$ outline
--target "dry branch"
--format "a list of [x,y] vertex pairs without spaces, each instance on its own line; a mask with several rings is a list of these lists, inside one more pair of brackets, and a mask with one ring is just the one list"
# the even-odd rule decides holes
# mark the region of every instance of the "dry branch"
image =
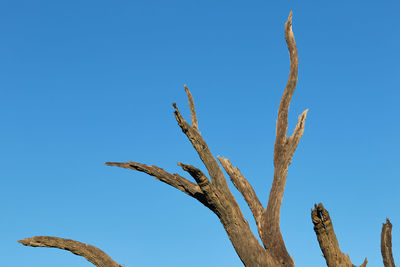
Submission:
[[203,203],[203,193],[199,186],[192,182],[177,174],[171,174],[163,169],[153,165],[148,165],[134,162],[130,161],[129,163],[110,162],[106,162],[105,165],[125,168],[143,172],[154,177],[158,180],[176,188],[181,191],[199,200]]
[[392,225],[387,217],[386,222],[387,223],[384,223],[382,227],[381,238],[381,252],[383,260],[384,266],[387,267],[395,267],[395,265],[392,252],[392,238],[391,234],[392,230]]
[[286,249],[282,236],[280,228],[280,213],[287,176],[288,167],[302,135],[304,130],[304,126],[307,110],[303,112],[300,116],[294,132],[292,136],[287,139],[288,117],[288,113],[290,102],[294,92],[297,83],[298,65],[298,58],[297,49],[292,28],[292,12],[291,12],[285,25],[285,37],[290,56],[290,70],[287,84],[280,102],[278,113],[278,118],[276,128],[276,136],[274,150],[274,164],[275,168],[272,186],[271,188],[267,207],[262,216],[262,234],[261,238],[264,245],[272,254],[281,259],[288,264],[294,265],[293,261]]
[[82,243],[77,241],[55,237],[45,236],[36,236],[31,238],[27,238],[17,241],[26,246],[37,247],[41,247],[56,248],[69,251],[76,255],[81,256],[88,260],[90,262],[99,267],[119,267],[121,266],[110,258],[106,253],[99,249],[91,245]]
[[233,166],[229,159],[224,158],[217,156],[218,159],[225,170],[228,174],[232,182],[239,192],[242,194],[252,213],[257,225],[258,231],[261,238],[261,216],[264,210],[264,209],[255,192],[253,188],[244,176],[243,176],[238,168]]
[[[173,103],[175,117],[182,131],[187,137],[192,144],[193,147],[197,152],[200,158],[204,164],[207,169],[212,182],[215,186],[224,191],[229,195],[230,193],[226,180],[220,167],[209,149],[207,144],[197,130],[190,126],[182,116],[179,111],[176,104]],[[189,92],[189,91],[186,87],[186,91]]]
[[[322,252],[325,259],[328,267],[356,267],[351,262],[350,257],[341,252],[336,235],[334,231],[332,222],[328,212],[321,203],[315,204],[315,208],[311,212],[312,221],[314,225],[314,230],[317,236],[318,241]],[[365,267],[367,263],[367,257],[364,261],[360,267]]]
[[191,93],[187,87],[188,86],[184,85],[184,88],[186,92],[188,99],[189,106],[190,108],[192,124],[192,128],[199,132],[198,125],[197,117],[195,109],[194,101]]
[[212,189],[212,185],[208,179],[200,169],[194,167],[194,166],[181,163],[178,162],[178,165],[182,167],[182,169],[188,172],[195,180],[199,186],[202,191],[207,194],[211,194]]
[[[294,262],[285,247],[280,228],[280,213],[289,164],[303,134],[305,122],[308,110],[306,110],[298,117],[298,121],[292,135],[287,137],[289,107],[297,83],[298,67],[298,60],[297,49],[292,28],[292,11],[285,24],[285,37],[290,56],[290,70],[288,80],[279,106],[274,151],[274,161],[275,170],[267,207],[264,209],[253,188],[237,167],[233,167],[229,159],[217,157],[229,176],[233,184],[243,196],[253,214],[264,247],[263,248],[253,234],[236,201],[229,188],[222,170],[199,131],[194,101],[190,91],[185,84],[184,88],[187,95],[191,114],[192,126],[182,117],[175,103],[173,103],[175,118],[182,131],[189,140],[207,169],[210,179],[199,169],[191,165],[177,163],[196,180],[196,184],[177,174],[171,174],[156,166],[132,162],[123,163],[113,162],[105,162],[109,166],[115,166],[143,172],[154,177],[158,180],[176,188],[190,196],[195,198],[213,211],[219,218],[230,240],[242,262],[247,267],[294,267]],[[341,252],[339,246],[328,211],[320,204],[311,211],[311,215],[316,235],[328,267],[356,267],[351,262],[350,257]],[[52,247],[70,251],[85,258],[97,266],[108,267],[120,267],[112,259],[99,249],[73,240],[44,236],[38,236],[18,241],[24,245],[36,247]],[[382,228],[381,243],[382,254],[385,267],[395,267],[392,253],[391,234],[392,226],[388,219]],[[365,267],[367,263],[366,258],[361,267]]]

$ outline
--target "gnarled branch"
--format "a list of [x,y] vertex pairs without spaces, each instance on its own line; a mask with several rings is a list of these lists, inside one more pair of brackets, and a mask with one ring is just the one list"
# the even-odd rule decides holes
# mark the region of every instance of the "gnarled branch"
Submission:
[[392,229],[392,225],[388,218],[387,218],[385,223],[384,223],[382,227],[381,238],[381,252],[383,260],[384,266],[387,267],[395,267],[395,265],[392,252],[392,238],[391,233]]
[[81,256],[88,260],[90,262],[99,267],[122,267],[109,257],[106,253],[99,249],[91,245],[82,243],[77,241],[55,237],[45,236],[36,236],[31,238],[27,238],[17,241],[26,246],[37,247],[41,247],[56,248],[69,251],[76,255]]
[[[344,267],[356,267],[351,262],[350,257],[341,252],[337,238],[334,231],[332,222],[328,212],[321,203],[315,204],[315,208],[311,210],[311,215],[314,226],[314,230],[317,236],[318,241],[322,252],[325,259],[328,267],[335,267],[339,266]],[[367,257],[364,261],[360,267],[365,267],[367,264]]]

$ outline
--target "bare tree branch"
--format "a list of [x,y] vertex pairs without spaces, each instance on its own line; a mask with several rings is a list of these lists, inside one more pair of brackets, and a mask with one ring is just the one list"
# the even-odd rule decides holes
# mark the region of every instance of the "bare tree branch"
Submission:
[[218,188],[223,191],[233,199],[233,196],[230,191],[225,178],[221,169],[217,162],[213,156],[208,146],[198,131],[194,129],[190,126],[182,116],[179,111],[176,104],[172,103],[175,109],[174,114],[179,126],[181,127],[182,131],[188,138],[197,152],[200,158],[206,167],[210,176],[212,183]]
[[185,89],[188,99],[189,106],[190,108],[192,124],[192,128],[199,132],[198,125],[197,117],[195,109],[194,101],[191,93],[185,83],[184,88]]
[[56,248],[69,251],[76,255],[81,256],[88,260],[90,262],[99,267],[119,267],[121,266],[110,258],[106,253],[99,249],[91,245],[82,243],[77,241],[55,237],[45,236],[36,236],[32,238],[27,238],[17,241],[26,246],[37,247],[41,247]]
[[278,113],[278,117],[276,129],[276,138],[274,152],[274,159],[275,167],[277,166],[277,162],[281,155],[280,151],[286,143],[286,139],[288,124],[288,113],[290,102],[294,92],[297,83],[298,69],[298,58],[297,49],[292,28],[292,12],[290,12],[289,17],[285,25],[285,37],[289,52],[290,58],[290,69],[288,81],[280,103]]
[[165,183],[170,185],[187,194],[190,196],[195,198],[199,200],[203,200],[203,193],[198,185],[192,182],[177,174],[171,174],[160,168],[156,166],[152,165],[147,165],[134,162],[130,161],[129,163],[107,162],[104,165],[120,167],[134,170],[146,173],[154,177],[158,180]]
[[205,193],[210,195],[212,192],[212,185],[208,179],[200,169],[194,167],[194,166],[181,163],[178,162],[178,165],[182,167],[182,169],[186,171],[195,179],[201,190]]
[[237,189],[243,196],[254,216],[260,236],[261,238],[261,216],[264,210],[261,203],[258,198],[253,188],[244,176],[243,176],[238,168],[233,166],[229,159],[216,156],[225,170],[228,174],[232,182]]
[[391,236],[392,229],[392,225],[388,218],[387,218],[385,223],[384,223],[382,227],[381,238],[381,253],[383,258],[383,262],[385,267],[395,267],[394,258],[393,259],[392,248],[392,234]]
[[[328,267],[335,267],[339,266],[344,267],[356,267],[351,262],[350,257],[341,252],[338,241],[336,235],[334,231],[332,222],[328,212],[321,203],[315,204],[315,208],[311,210],[311,215],[314,226],[314,230],[317,236],[318,241],[322,252],[325,259]],[[367,257],[364,261],[360,267],[365,267],[367,264]]]
[[288,155],[287,160],[290,161],[285,164],[290,164],[290,162],[302,136],[304,131],[305,120],[308,112],[307,108],[301,115],[299,115],[297,124],[292,135],[287,140],[288,151]]
[[280,213],[287,176],[288,167],[295,150],[304,130],[304,125],[306,116],[308,109],[299,116],[299,120],[292,136],[287,139],[288,117],[288,113],[290,102],[294,92],[297,83],[298,67],[298,58],[297,49],[292,28],[292,12],[291,12],[285,25],[285,37],[290,56],[290,69],[288,81],[279,106],[276,130],[276,136],[274,150],[274,162],[275,170],[267,207],[262,216],[262,240],[265,248],[271,251],[276,257],[281,258],[287,263],[294,264],[292,259],[286,249],[282,236],[280,228]]

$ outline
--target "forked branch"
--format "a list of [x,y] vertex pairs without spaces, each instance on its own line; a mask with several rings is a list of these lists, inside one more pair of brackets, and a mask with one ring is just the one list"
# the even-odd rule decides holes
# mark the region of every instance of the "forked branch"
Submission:
[[56,248],[69,251],[79,256],[83,257],[90,262],[99,267],[122,267],[109,257],[106,253],[99,249],[91,245],[82,243],[77,241],[55,237],[45,236],[36,236],[31,238],[27,238],[17,241],[26,246],[37,247],[41,247]]
[[308,110],[305,110],[300,116],[292,137],[287,138],[288,120],[288,112],[291,100],[297,83],[298,69],[298,58],[297,49],[292,28],[292,12],[291,12],[285,25],[285,37],[290,57],[290,70],[287,84],[280,102],[276,127],[276,136],[274,150],[274,164],[275,168],[272,186],[271,188],[267,207],[262,216],[262,234],[261,238],[264,245],[267,249],[277,257],[282,258],[284,262],[294,265],[293,261],[286,249],[280,229],[280,213],[287,176],[288,167],[303,133],[306,115]]
[[[207,169],[212,182],[216,187],[223,191],[227,194],[231,194],[228,187],[226,180],[220,167],[211,152],[207,144],[198,131],[197,128],[194,128],[188,124],[179,111],[177,104],[173,103],[175,117],[178,124],[191,143],[193,147],[197,152],[200,158],[204,164]],[[194,109],[194,104],[189,89],[185,88],[191,103],[190,105],[193,105],[193,111]],[[192,114],[192,118],[196,116]],[[197,118],[195,121],[197,122]]]

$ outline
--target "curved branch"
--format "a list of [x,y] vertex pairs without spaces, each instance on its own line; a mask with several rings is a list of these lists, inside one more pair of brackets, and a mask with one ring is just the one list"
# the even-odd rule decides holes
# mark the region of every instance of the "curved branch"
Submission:
[[288,81],[280,103],[278,113],[278,117],[276,129],[276,137],[274,151],[274,162],[276,168],[280,160],[282,147],[286,144],[286,139],[288,124],[288,112],[291,100],[297,83],[298,71],[298,56],[297,49],[292,28],[292,12],[290,12],[287,22],[285,24],[285,37],[289,52],[290,58],[290,69]]
[[[328,267],[334,267],[338,266],[345,267],[356,267],[351,263],[350,256],[346,255],[340,250],[338,241],[336,235],[334,231],[332,222],[328,212],[321,203],[315,204],[315,208],[311,210],[311,215],[312,221],[314,225],[314,230],[317,236],[318,241],[322,252],[325,259]],[[367,264],[367,257],[364,261],[360,267],[365,267]]]
[[191,165],[189,165],[178,162],[178,165],[182,167],[183,170],[188,172],[195,180],[199,186],[201,190],[205,193],[210,195],[212,192],[212,185],[208,179],[201,170]]
[[287,84],[281,99],[278,112],[278,118],[276,128],[276,136],[274,150],[274,164],[275,168],[272,186],[271,188],[267,207],[262,216],[262,240],[265,248],[269,249],[275,256],[290,264],[294,265],[293,261],[286,249],[280,229],[280,213],[286,181],[288,168],[292,157],[303,133],[306,115],[308,110],[304,111],[299,117],[299,120],[292,136],[287,139],[288,117],[288,113],[290,102],[294,92],[297,83],[298,67],[298,58],[297,49],[292,28],[292,12],[290,12],[288,19],[285,24],[285,37],[290,56],[290,70]]
[[105,165],[110,166],[122,167],[123,168],[130,169],[146,173],[154,177],[158,180],[167,184],[174,187],[190,196],[195,198],[199,200],[199,201],[203,203],[204,199],[203,193],[198,185],[192,182],[177,174],[171,174],[167,172],[163,169],[153,165],[148,165],[134,162],[130,161],[129,163],[109,162],[105,162]]
[[382,227],[381,238],[381,253],[383,258],[383,262],[385,267],[395,267],[395,265],[392,252],[392,234],[391,236],[392,229],[392,225],[387,217],[386,222],[387,223],[384,223]]
[[99,249],[91,245],[82,243],[77,241],[55,237],[45,236],[36,236],[31,238],[27,238],[17,241],[26,246],[37,247],[41,247],[56,248],[69,251],[79,256],[83,257],[90,262],[99,267],[119,267],[121,266],[110,258],[106,253]]

